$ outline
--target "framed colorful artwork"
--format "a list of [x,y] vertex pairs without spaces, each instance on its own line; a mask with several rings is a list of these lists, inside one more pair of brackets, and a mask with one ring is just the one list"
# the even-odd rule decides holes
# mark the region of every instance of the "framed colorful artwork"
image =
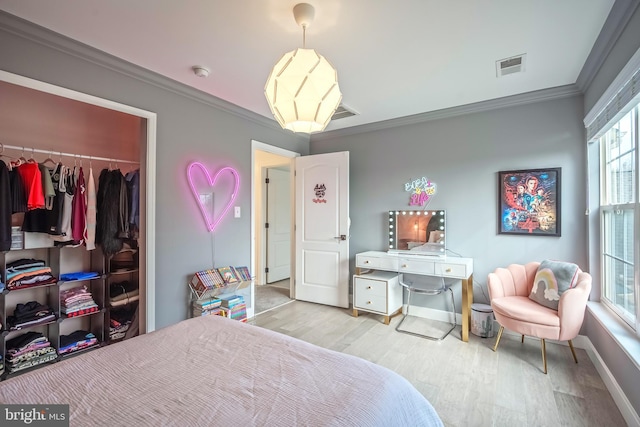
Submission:
[[524,170],[502,171],[498,172],[498,210],[499,214],[498,223],[498,234],[504,234],[547,236],[554,236],[559,237],[561,233],[561,168],[545,168]]

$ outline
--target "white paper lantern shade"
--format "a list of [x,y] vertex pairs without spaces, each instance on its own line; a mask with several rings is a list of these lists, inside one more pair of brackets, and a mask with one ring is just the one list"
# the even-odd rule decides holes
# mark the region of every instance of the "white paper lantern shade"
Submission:
[[265,86],[265,95],[273,115],[281,126],[294,132],[312,133],[324,130],[330,121],[342,98],[338,83],[337,72],[327,60],[313,49],[299,48],[285,54],[274,66]]

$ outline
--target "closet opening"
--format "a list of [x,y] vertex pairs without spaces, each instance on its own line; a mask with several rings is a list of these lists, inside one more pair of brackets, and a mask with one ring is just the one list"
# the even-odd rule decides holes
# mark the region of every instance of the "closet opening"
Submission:
[[[86,240],[79,245],[62,243],[63,239],[37,227],[22,233],[19,228],[24,227],[30,213],[15,213],[11,215],[12,230],[16,236],[15,249],[5,252],[4,263],[20,258],[39,257],[53,265],[54,275],[76,272],[98,272],[105,282],[101,285],[94,284],[99,279],[93,279],[88,287],[96,304],[104,314],[85,316],[81,319],[64,319],[50,335],[62,336],[84,327],[104,331],[102,340],[106,343],[155,330],[155,179],[156,114],[132,107],[13,74],[0,70],[0,160],[9,165],[21,162],[43,164],[53,172],[62,164],[76,182],[82,168],[86,192],[91,174],[96,188],[94,196],[100,200],[101,190],[122,185],[128,189],[127,197],[126,224],[117,224],[117,236],[113,237],[109,227],[100,229],[96,223],[96,249],[88,250]],[[126,320],[128,314],[135,317],[124,331],[114,331],[112,320]],[[58,285],[61,296],[68,288],[81,288],[72,284]],[[48,299],[53,306],[59,298],[51,295],[40,299]],[[98,221],[106,215],[106,208],[97,213]],[[137,183],[137,195],[132,197],[133,180]],[[60,296],[59,312],[64,315],[63,301]],[[30,296],[15,294],[14,298],[24,299]],[[132,201],[135,197],[139,203],[134,207]],[[113,197],[112,191],[102,197]],[[114,221],[109,215],[109,225]]]

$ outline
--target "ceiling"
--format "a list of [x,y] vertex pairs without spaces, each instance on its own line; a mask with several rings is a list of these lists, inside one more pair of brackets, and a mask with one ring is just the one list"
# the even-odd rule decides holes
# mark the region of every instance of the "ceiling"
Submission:
[[[326,130],[342,129],[575,83],[613,5],[614,0],[484,0],[447,1],[443,0],[306,0],[315,7],[315,19],[307,31],[307,47],[315,49],[329,60],[337,70],[344,105],[358,114],[353,117],[332,121]],[[302,46],[302,30],[294,21],[292,10],[297,0],[69,0],[53,1],[31,0],[0,0],[0,9],[268,118],[273,119],[264,95],[264,85],[272,67],[284,53]],[[496,78],[496,61],[526,53],[525,72]],[[209,78],[198,78],[190,68],[200,64],[212,69]]]

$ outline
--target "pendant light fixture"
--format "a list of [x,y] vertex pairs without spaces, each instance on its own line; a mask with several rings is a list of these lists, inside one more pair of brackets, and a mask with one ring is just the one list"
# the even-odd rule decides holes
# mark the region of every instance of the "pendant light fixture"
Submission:
[[296,132],[310,133],[324,130],[339,104],[342,98],[337,79],[337,72],[327,60],[313,49],[306,49],[306,30],[314,18],[314,8],[310,4],[302,3],[294,6],[293,11],[294,17],[298,25],[302,26],[303,32],[303,47],[286,53],[276,64],[273,68],[265,86],[265,95],[274,117],[283,128]]

